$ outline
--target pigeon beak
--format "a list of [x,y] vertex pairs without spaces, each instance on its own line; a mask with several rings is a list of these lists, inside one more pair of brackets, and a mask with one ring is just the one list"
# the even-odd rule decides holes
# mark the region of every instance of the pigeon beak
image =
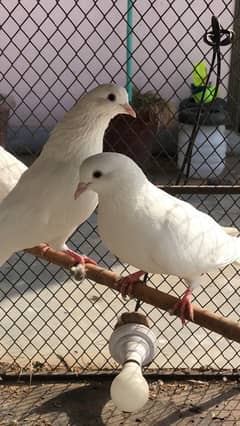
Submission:
[[79,183],[76,190],[74,194],[74,199],[77,200],[82,193],[85,192],[90,184],[90,183],[79,182]]
[[122,106],[125,111],[125,113],[133,117],[134,118],[136,118],[136,113],[132,107],[127,103],[126,104],[122,104]]

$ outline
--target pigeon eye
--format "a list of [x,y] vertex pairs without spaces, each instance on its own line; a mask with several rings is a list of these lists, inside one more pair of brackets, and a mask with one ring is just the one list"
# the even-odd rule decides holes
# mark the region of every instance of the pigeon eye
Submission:
[[93,172],[93,177],[96,178],[100,178],[102,176],[102,172],[100,171],[97,171]]
[[108,100],[112,101],[112,102],[116,100],[116,98],[115,94],[111,93],[108,95]]

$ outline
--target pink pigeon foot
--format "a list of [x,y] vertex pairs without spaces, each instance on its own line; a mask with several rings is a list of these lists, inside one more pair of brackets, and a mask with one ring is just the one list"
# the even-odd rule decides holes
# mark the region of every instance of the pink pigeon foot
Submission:
[[190,288],[188,288],[185,293],[183,297],[180,300],[179,299],[171,310],[171,313],[173,313],[178,310],[180,309],[180,316],[182,323],[183,327],[186,323],[186,318],[185,316],[187,312],[189,317],[193,322],[194,315],[193,312],[193,308],[191,302],[192,289]]
[[75,260],[77,261],[75,262],[84,266],[87,263],[89,263],[93,265],[97,265],[97,263],[92,259],[84,255],[79,255],[81,254],[77,253],[70,249],[64,249],[63,251],[70,256]]
[[[70,249],[64,249],[63,252],[67,254],[73,258],[78,264],[84,265],[87,263],[94,264],[92,265],[97,265],[97,263],[92,259],[84,255],[81,255],[77,253]],[[45,255],[50,248],[50,247],[46,242],[45,245],[42,249],[42,250]]]
[[138,281],[141,276],[145,274],[145,272],[141,270],[140,270],[125,277],[119,280],[117,284],[117,288],[121,293],[122,297],[125,299],[128,294],[131,298],[132,297],[133,289],[133,285]]

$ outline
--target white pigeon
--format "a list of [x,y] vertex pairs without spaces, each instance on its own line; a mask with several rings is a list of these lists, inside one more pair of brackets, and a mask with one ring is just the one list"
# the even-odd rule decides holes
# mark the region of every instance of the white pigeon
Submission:
[[235,262],[240,263],[240,239],[227,234],[231,230],[222,228],[216,221],[206,214],[198,210],[188,203],[174,197],[152,184],[146,177],[141,169],[129,158],[123,155],[115,153],[102,153],[91,157],[85,160],[80,169],[80,181],[75,192],[75,199],[81,199],[82,194],[96,192],[99,196],[98,219],[98,230],[104,244],[118,257],[123,261],[140,269],[140,271],[127,277],[119,283],[123,294],[131,293],[129,286],[145,272],[175,275],[184,279],[188,287],[182,299],[175,305],[174,310],[180,308],[181,319],[184,325],[186,310],[193,319],[193,312],[191,304],[192,289],[198,286],[201,275]]
[[86,220],[93,212],[97,204],[97,195],[92,192],[86,193],[76,204],[72,196],[79,179],[79,164],[90,155],[101,152],[103,148],[103,139],[104,133],[111,119],[118,114],[128,114],[134,117],[135,113],[129,104],[126,89],[112,84],[99,86],[81,98],[78,102],[55,127],[39,158],[34,162],[32,166],[23,173],[17,184],[0,205],[0,239],[1,243],[0,256],[0,266],[16,251],[32,247],[44,242],[56,250],[63,250],[72,256],[79,263],[92,260],[68,249],[65,242],[78,226]]
[[0,146],[0,203],[14,187],[20,178],[23,173],[27,170],[27,166],[15,157],[10,153]]

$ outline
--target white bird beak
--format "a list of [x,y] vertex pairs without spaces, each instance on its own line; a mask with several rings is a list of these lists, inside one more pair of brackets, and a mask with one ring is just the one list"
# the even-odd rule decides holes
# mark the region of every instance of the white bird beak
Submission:
[[74,194],[74,199],[77,200],[82,193],[85,192],[90,184],[90,183],[79,182],[79,183],[76,190]]
[[125,111],[125,113],[133,117],[134,118],[136,118],[136,113],[132,107],[131,108],[130,104],[126,103],[127,104],[122,104],[122,106]]

